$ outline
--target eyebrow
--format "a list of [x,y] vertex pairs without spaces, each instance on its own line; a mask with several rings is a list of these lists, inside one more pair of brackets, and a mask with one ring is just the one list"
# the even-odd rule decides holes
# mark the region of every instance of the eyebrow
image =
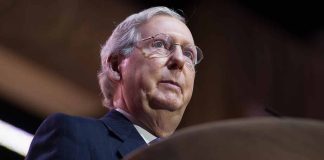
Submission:
[[[141,41],[144,41],[155,37],[153,36],[152,36],[145,38],[141,39]],[[155,34],[155,36],[156,36],[156,35]]]
[[[162,33],[158,33],[152,36],[150,36],[146,38],[141,39],[140,41],[145,41],[149,39],[155,38],[157,35],[162,34],[166,35],[172,38],[173,42],[176,42],[174,36],[170,35],[171,34]],[[181,40],[185,42],[183,44],[179,43],[174,43],[174,44],[189,45],[194,45],[195,47],[195,43],[192,43],[187,40],[183,39],[185,40]]]

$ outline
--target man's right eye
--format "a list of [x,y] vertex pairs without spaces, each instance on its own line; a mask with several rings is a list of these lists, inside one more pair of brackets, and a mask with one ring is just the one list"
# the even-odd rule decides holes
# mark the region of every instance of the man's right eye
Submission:
[[154,42],[153,40],[152,47],[157,48],[165,48],[166,46],[166,45],[165,41],[161,40],[155,40]]

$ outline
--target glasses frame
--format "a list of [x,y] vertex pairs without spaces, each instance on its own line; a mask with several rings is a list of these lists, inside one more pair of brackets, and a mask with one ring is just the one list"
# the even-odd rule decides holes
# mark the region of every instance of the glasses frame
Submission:
[[[204,57],[201,49],[197,46],[193,44],[186,45],[182,45],[178,43],[172,43],[171,42],[170,47],[171,48],[171,46],[179,45],[180,46],[182,50],[187,46],[194,46],[196,50],[197,51],[195,57],[196,55],[196,60],[192,62],[188,62],[188,63],[192,63],[195,66],[201,62],[203,58]],[[145,38],[144,38],[140,40],[135,43],[137,47],[139,47],[139,43],[142,42],[147,41],[153,39],[152,43],[155,42],[154,40],[157,36],[162,35],[164,35],[168,37],[172,38],[172,42],[173,41],[173,37],[167,34],[161,33],[160,33],[156,34],[156,35]],[[170,56],[170,54],[171,56],[174,50],[174,48],[172,48],[172,49],[165,48],[168,52],[168,54],[166,54],[166,57]],[[144,48],[141,44],[140,46]]]

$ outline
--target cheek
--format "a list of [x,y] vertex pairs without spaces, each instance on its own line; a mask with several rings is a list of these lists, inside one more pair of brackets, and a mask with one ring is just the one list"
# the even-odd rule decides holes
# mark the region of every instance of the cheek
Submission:
[[186,77],[186,87],[188,92],[187,93],[186,92],[187,96],[191,97],[193,90],[194,84],[195,74],[190,73],[190,75],[189,73]]
[[191,72],[187,72],[187,76],[186,76],[188,84],[191,84],[189,85],[193,86],[195,78],[195,73],[190,71]]
[[159,66],[155,63],[151,63],[145,62],[147,63],[138,64],[141,65],[140,69],[136,70],[136,74],[135,77],[137,81],[139,81],[142,87],[145,91],[150,91],[155,88],[156,88],[156,85],[160,77],[161,77],[160,70]]

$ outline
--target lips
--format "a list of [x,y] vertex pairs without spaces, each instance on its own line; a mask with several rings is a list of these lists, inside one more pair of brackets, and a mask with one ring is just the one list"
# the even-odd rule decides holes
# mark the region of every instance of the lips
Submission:
[[177,82],[170,80],[161,80],[160,83],[165,83],[170,84],[174,86],[179,87],[182,92],[182,88],[181,85]]

